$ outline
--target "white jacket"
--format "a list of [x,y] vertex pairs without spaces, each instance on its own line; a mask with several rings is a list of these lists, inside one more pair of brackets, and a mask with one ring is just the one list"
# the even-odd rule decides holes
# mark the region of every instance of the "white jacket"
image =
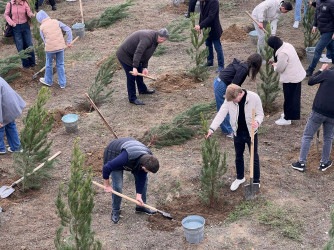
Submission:
[[[214,131],[218,128],[229,112],[230,118],[230,123],[233,129],[235,136],[238,128],[239,105],[239,104],[232,101],[228,102],[225,100],[223,104],[217,114],[210,126],[210,130]],[[255,93],[251,91],[247,91],[245,105],[244,109],[246,122],[249,133],[251,133],[252,110],[255,109],[255,120],[259,125],[263,122],[264,114],[260,97]],[[255,133],[258,131],[256,129]]]
[[280,10],[280,5],[281,7],[282,0],[265,0],[255,7],[252,13],[253,18],[257,21],[261,23],[264,21],[269,21],[271,24],[271,34],[276,34],[278,20],[282,13]]
[[284,42],[283,41],[283,45],[276,51],[277,60],[277,64],[274,66],[274,70],[279,73],[280,73],[280,81],[284,83],[298,83],[302,81],[305,77],[306,73],[302,65],[295,49],[291,44]]

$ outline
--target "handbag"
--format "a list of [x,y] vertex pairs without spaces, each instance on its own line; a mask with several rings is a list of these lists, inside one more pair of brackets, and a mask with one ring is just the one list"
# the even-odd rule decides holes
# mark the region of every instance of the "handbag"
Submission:
[[[6,22],[5,29],[4,27],[3,33],[4,37],[12,37],[13,35],[13,27]],[[9,2],[10,4],[10,18],[12,18],[12,6],[11,2]]]

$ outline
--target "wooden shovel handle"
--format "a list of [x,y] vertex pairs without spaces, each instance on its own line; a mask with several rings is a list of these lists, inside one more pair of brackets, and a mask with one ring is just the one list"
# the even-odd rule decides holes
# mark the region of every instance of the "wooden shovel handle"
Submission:
[[[251,139],[250,156],[250,178],[253,179],[254,160],[254,129],[252,125],[251,130]],[[255,121],[255,109],[252,109],[252,123],[256,122]]]
[[[137,204],[137,205],[141,206],[141,203],[138,201],[125,195],[113,190],[112,189],[112,193],[125,199]],[[93,184],[103,189],[104,189],[104,185],[101,184],[94,181],[92,181]],[[146,204],[143,205],[143,206],[152,210],[157,211],[159,210],[155,208]]]
[[83,10],[82,6],[82,2],[83,1],[79,0],[80,9],[82,21],[82,23],[84,23]]
[[[247,12],[249,11],[245,11],[246,13],[252,20],[254,22],[259,26],[260,26],[259,22],[254,19],[250,13]],[[264,27],[263,30],[267,35],[268,33],[268,32]]]
[[[150,76],[145,75],[141,73],[137,73],[138,76],[140,76],[148,78],[152,80],[156,81],[156,78],[154,78]],[[129,71],[130,74],[133,74],[133,71]]]
[[[62,151],[58,151],[57,153],[52,156],[45,162],[41,164],[34,169],[33,170],[32,172],[27,174],[27,176],[31,176],[30,175],[38,170],[44,166],[46,162],[50,161],[57,157],[61,152]],[[20,179],[14,182],[11,186],[12,187],[16,186],[19,183],[25,178],[23,177],[20,178]]]

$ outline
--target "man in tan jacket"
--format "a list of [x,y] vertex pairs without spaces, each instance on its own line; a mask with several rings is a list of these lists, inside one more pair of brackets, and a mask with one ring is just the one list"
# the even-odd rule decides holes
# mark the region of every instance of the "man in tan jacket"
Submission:
[[[255,130],[254,141],[254,183],[260,183],[260,168],[258,152],[258,146],[257,129],[263,120],[264,116],[261,100],[257,94],[251,91],[246,90],[235,84],[230,84],[227,88],[225,98],[225,100],[218,113],[211,124],[207,136],[208,137],[217,129],[228,113],[230,116],[230,122],[234,132],[234,145],[236,156],[235,162],[236,164],[237,179],[231,185],[230,189],[234,191],[245,181],[244,172],[244,162],[243,155],[245,148],[245,144],[247,144],[250,150],[251,139],[250,135],[252,126]],[[255,109],[255,120],[252,124],[252,110]]]

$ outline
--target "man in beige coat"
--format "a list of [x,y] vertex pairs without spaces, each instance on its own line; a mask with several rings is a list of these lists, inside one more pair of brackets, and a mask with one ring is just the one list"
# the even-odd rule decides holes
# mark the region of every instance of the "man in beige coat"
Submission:
[[255,22],[254,26],[257,32],[258,38],[258,51],[260,54],[260,50],[263,50],[265,42],[265,35],[263,29],[266,27],[263,27],[263,22],[266,21],[270,22],[271,26],[271,33],[272,35],[276,35],[278,19],[279,19],[282,13],[286,13],[292,10],[293,9],[291,3],[280,0],[265,0],[255,7],[252,13],[252,17],[259,23],[259,27]]
[[[258,144],[257,129],[262,122],[264,117],[264,114],[260,97],[255,93],[242,88],[235,84],[230,84],[227,88],[225,96],[225,100],[218,113],[211,124],[207,136],[208,137],[218,128],[229,112],[230,118],[230,123],[234,132],[234,145],[236,157],[235,161],[236,165],[237,178],[231,185],[230,189],[234,191],[245,181],[244,172],[244,160],[243,155],[245,148],[245,144],[247,144],[250,150],[251,139],[250,135],[252,126],[255,130],[254,141],[254,183],[260,183],[260,167],[258,151]],[[255,120],[252,124],[252,110],[255,109]]]

